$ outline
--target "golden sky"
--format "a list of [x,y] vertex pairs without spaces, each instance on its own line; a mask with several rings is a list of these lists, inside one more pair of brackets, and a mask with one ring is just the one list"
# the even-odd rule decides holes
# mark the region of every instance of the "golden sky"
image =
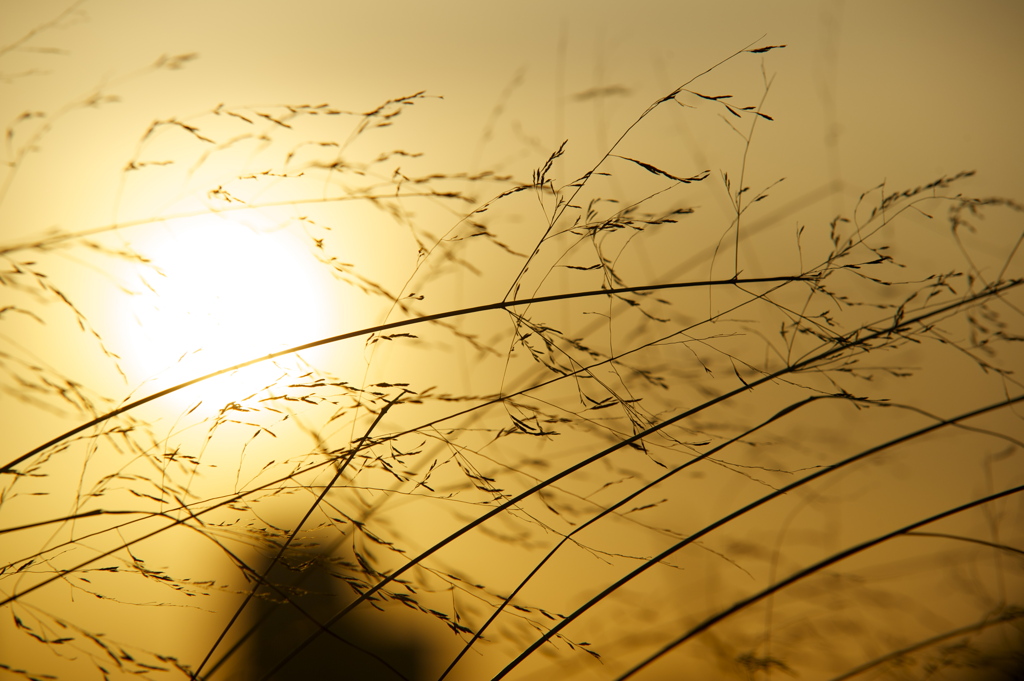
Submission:
[[[16,46],[5,55],[0,113],[6,122],[32,111],[47,112],[52,126],[12,179],[1,208],[7,244],[54,230],[81,231],[170,210],[169,197],[156,210],[151,196],[121,182],[126,160],[138,157],[141,138],[154,120],[199,118],[221,104],[229,108],[326,103],[346,111],[368,111],[388,99],[424,91],[428,96],[381,143],[425,154],[420,167],[436,172],[496,170],[524,178],[567,139],[566,174],[587,169],[648,104],[747,45],[786,44],[764,59],[764,79],[772,82],[763,106],[775,120],[758,128],[747,165],[748,177],[765,185],[785,177],[772,196],[788,228],[849,213],[861,193],[881,183],[895,191],[970,169],[979,173],[964,186],[985,195],[1018,196],[1024,169],[1024,142],[1017,128],[1021,94],[1013,78],[1024,65],[1024,48],[1015,36],[1024,14],[1017,3],[903,2],[807,2],[637,3],[529,2],[510,7],[468,2],[378,4],[306,1],[286,6],[269,2],[179,2],[172,5],[134,2],[23,3],[3,2],[2,44]],[[742,151],[729,131],[678,116],[652,134],[640,131],[626,151],[684,175],[738,164]],[[764,83],[757,67],[730,63],[696,83],[705,93],[760,98]],[[197,55],[179,70],[146,70],[162,56]],[[32,118],[16,126],[18,142],[40,128]],[[118,101],[84,108],[80,102],[96,93]],[[728,212],[720,197],[711,197],[702,208]],[[55,196],[54,177],[64,178]]]
[[[91,134],[53,143],[81,150],[85,166],[119,158],[153,117],[199,113],[223,101],[231,105],[322,102],[357,111],[420,90],[445,98],[420,114],[431,153],[483,163],[512,154],[480,139],[496,107],[505,107],[496,123],[498,140],[510,140],[512,126],[547,150],[567,138],[578,154],[596,154],[598,139],[621,129],[654,99],[748,43],[788,44],[767,65],[775,79],[768,103],[777,121],[760,139],[759,164],[786,175],[802,171],[805,177],[841,175],[853,196],[885,178],[895,186],[974,168],[995,194],[1018,187],[1022,171],[1021,136],[1015,132],[1020,93],[1012,78],[1024,64],[1024,51],[1015,35],[1024,20],[1024,10],[1017,3],[905,2],[637,2],[626,6],[612,2],[524,2],[511,7],[469,2],[394,2],[386,4],[306,1],[295,4],[197,1],[172,3],[86,2],[65,25],[32,41],[32,46],[61,48],[63,54],[14,56],[45,74],[10,80],[3,102],[4,113],[17,115],[25,106],[51,108],[145,67],[162,54],[197,53],[200,58],[181,71],[110,87],[123,99],[115,127],[112,115],[89,119]],[[69,3],[8,1],[3,4],[5,45],[59,13]],[[601,101],[573,99],[581,92],[613,85],[629,93]]]
[[[0,0],[0,75],[0,120],[7,131],[0,184],[0,248],[8,268],[50,268],[45,279],[76,307],[44,306],[32,289],[0,289],[0,308],[38,305],[54,317],[4,316],[3,349],[41,375],[66,375],[82,381],[104,411],[198,376],[298,344],[402,318],[401,303],[424,314],[500,300],[516,280],[521,298],[564,290],[588,263],[563,232],[541,242],[534,270],[517,280],[513,251],[528,251],[549,207],[515,194],[492,213],[496,242],[470,238],[466,210],[436,196],[392,200],[382,192],[414,191],[422,175],[494,172],[525,182],[567,140],[552,172],[565,184],[592,168],[649,106],[693,79],[676,107],[661,106],[616,148],[609,194],[662,206],[695,208],[693,226],[643,243],[607,241],[628,275],[646,280],[771,275],[807,264],[793,239],[807,225],[806,258],[828,240],[828,221],[840,214],[864,217],[880,196],[972,170],[953,190],[1024,201],[1024,137],[1021,133],[1024,3],[991,0],[634,2],[533,0],[517,3],[186,0],[171,3],[130,0]],[[179,490],[203,500],[262,481],[275,467],[315,458],[359,437],[366,416],[323,419],[323,413],[376,388],[376,409],[401,392],[395,372],[417,387],[479,395],[516,390],[535,376],[519,367],[527,353],[509,340],[511,319],[489,311],[460,322],[458,337],[428,334],[417,344],[358,338],[213,381],[132,410],[154,442],[109,480],[90,439],[69,444],[51,497],[0,499],[0,528],[139,498],[170,505],[173,500],[125,492],[150,457],[194,456],[200,464]],[[789,497],[725,539],[687,555],[685,569],[651,576],[588,631],[625,656],[657,635],[616,629],[616,619],[681,627],[746,592],[745,576],[779,577],[767,547],[793,541],[792,562],[878,535],[889,526],[1020,481],[1018,459],[979,447],[984,467],[958,455],[979,442],[960,432],[914,442],[908,455],[828,482],[828,494]],[[919,413],[870,419],[836,409],[759,443],[779,469],[813,470],[836,447],[862,448],[929,421]],[[880,376],[872,386],[923,408],[952,412],[1011,395],[1016,381],[980,371],[954,352],[916,353],[912,346],[899,361],[931,368],[911,383]],[[583,595],[618,578],[623,554],[654,554],[663,546],[625,523],[587,536],[608,558],[577,547],[530,596],[571,610]],[[351,494],[391,503],[380,524],[419,551],[467,521],[445,504],[416,506],[416,488],[388,497],[389,471],[369,465]],[[545,475],[623,436],[598,418],[567,447],[478,444],[475,420],[463,424],[476,463],[524,485],[504,464]],[[693,363],[674,376],[686,387],[645,398],[650,414],[669,414],[678,401],[706,399],[705,379],[750,381],[759,374],[724,353],[747,351],[724,332],[664,353]],[[643,516],[683,534],[722,515],[749,493],[722,469],[695,472]],[[0,415],[0,464],[83,422],[85,412],[28,399],[8,372]],[[554,533],[532,535],[522,551],[501,541],[513,523],[444,558],[509,590]],[[619,499],[628,485],[660,475],[665,462],[623,457],[565,482],[567,493],[528,506]],[[960,254],[939,226],[908,210],[907,230],[893,237],[894,251],[914,263],[902,277],[916,281]],[[195,665],[240,593],[224,589],[198,625],[184,607],[159,621]],[[1020,220],[990,221],[991,232],[968,242],[979,278],[1020,276],[1019,258],[1010,255]],[[580,302],[566,328],[609,350],[647,331],[646,321],[614,331],[608,304]],[[745,224],[742,255],[712,225],[733,219],[723,172],[770,195]],[[677,438],[718,442],[734,435],[737,421],[778,408],[740,395],[728,415],[701,416]],[[234,574],[232,562],[195,536],[176,537],[145,555]],[[737,300],[731,293],[675,294],[670,315],[680,325],[716,314]],[[905,588],[933,557],[907,551],[864,569]],[[265,527],[288,527],[303,506],[274,497],[258,509]],[[485,202],[512,184],[459,178],[436,181]],[[360,117],[323,111],[366,112],[388,102],[395,126],[352,133]],[[398,402],[386,426],[397,431],[411,416],[455,408],[441,398],[422,407]],[[741,134],[715,97],[771,115]],[[662,195],[644,166],[662,180],[711,173],[680,199]],[[85,531],[63,525],[4,545],[12,552]],[[104,619],[71,597],[57,585],[39,605]],[[16,248],[59,233],[95,233],[65,249]],[[597,680],[625,670],[576,661],[559,669]],[[308,504],[329,474],[281,484]],[[670,605],[699,586],[694,612],[642,598],[665,587]],[[316,377],[321,364],[343,379],[330,406]],[[1014,456],[1020,420],[991,421]],[[969,597],[959,594],[935,621],[969,611]],[[964,570],[985,583],[993,564],[964,560]],[[416,449],[426,429],[393,441],[395,449]],[[910,629],[929,618],[895,605]],[[530,410],[508,408],[516,424],[529,430]],[[517,678],[552,678],[540,661]],[[763,388],[778,400],[794,400],[783,383]],[[736,625],[736,644],[766,653]],[[749,332],[756,323],[739,314],[728,329]],[[377,204],[346,202],[368,186]],[[752,448],[736,450],[737,461],[762,463]],[[786,627],[802,632],[805,611],[795,610]],[[919,585],[927,602],[949,585]],[[122,256],[137,251],[154,259],[150,268]],[[402,303],[381,302],[377,286],[396,292]],[[463,452],[455,446],[436,455],[450,464]],[[451,465],[436,476],[458,491]],[[587,324],[608,317],[607,338]],[[322,179],[337,147],[338,173]],[[698,500],[683,483],[713,490]],[[122,374],[110,370],[111,352],[119,355]],[[480,668],[494,674],[501,666],[483,658]],[[5,585],[47,574],[30,570]],[[757,55],[743,49],[784,45]],[[132,633],[123,618],[116,635]]]

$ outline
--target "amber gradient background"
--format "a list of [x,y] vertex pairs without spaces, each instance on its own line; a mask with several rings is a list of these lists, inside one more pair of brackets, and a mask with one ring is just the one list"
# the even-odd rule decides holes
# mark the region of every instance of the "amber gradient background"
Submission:
[[[68,111],[24,163],[0,205],[0,245],[28,241],[55,230],[76,231],[146,216],[153,210],[145,195],[121,195],[117,178],[152,120],[201,114],[222,103],[232,106],[328,102],[345,110],[368,110],[387,99],[423,91],[432,96],[394,128],[389,144],[421,150],[433,169],[445,172],[495,170],[524,178],[567,138],[566,176],[590,166],[649,103],[746,45],[786,44],[764,61],[771,85],[764,108],[776,120],[758,129],[749,176],[767,182],[785,176],[775,195],[784,221],[813,223],[851,210],[862,193],[882,182],[897,189],[970,169],[978,172],[963,187],[979,194],[1024,199],[1024,137],[1021,133],[1024,3],[995,1],[919,0],[680,2],[655,1],[389,2],[228,0],[37,2],[0,0],[0,46],[14,46],[0,61],[0,122],[5,126],[25,111],[55,111],[98,90],[118,96],[119,102]],[[0,411],[0,453],[6,461],[79,423],[74,416],[35,409],[8,394]],[[663,167],[702,168],[721,140],[682,121],[673,129],[685,143],[668,149],[655,137],[640,140],[638,148]],[[714,75],[706,88],[758,90],[762,74],[728,65]],[[155,367],[142,367],[127,385],[105,374],[94,377],[96,387],[116,399],[139,394]],[[347,317],[321,317],[301,334],[331,335],[371,321],[352,309]],[[52,337],[26,337],[66,367],[80,360]],[[145,72],[160,55],[198,54],[182,70]],[[189,620],[174,612],[156,636],[174,639]],[[16,41],[69,9],[58,24],[23,43]],[[709,195],[703,205],[709,216],[726,215],[729,209]],[[184,647],[199,650],[206,635],[190,631]],[[348,304],[332,292],[319,304],[337,308]],[[96,300],[97,309],[114,319],[118,313]]]
[[[59,25],[7,53],[0,112],[6,122],[29,110],[54,112],[99,90],[118,96],[119,104],[71,111],[47,136],[44,150],[21,168],[2,207],[4,241],[16,243],[51,230],[93,227],[151,214],[152,206],[117,194],[122,169],[152,120],[201,114],[215,106],[326,102],[351,111],[368,110],[387,99],[422,91],[439,96],[396,129],[393,145],[408,140],[440,171],[493,169],[525,176],[566,138],[579,168],[587,167],[650,102],[748,43],[787,44],[767,67],[774,78],[766,103],[776,122],[759,131],[750,171],[766,179],[788,178],[776,194],[783,206],[795,201],[804,222],[848,212],[862,192],[884,181],[888,187],[910,186],[964,170],[978,170],[975,186],[988,195],[1016,196],[1024,170],[1018,115],[1021,95],[1012,78],[1024,64],[1024,48],[1015,36],[1024,22],[1024,10],[1017,3],[901,2],[660,3],[537,3],[498,8],[472,3],[390,3],[386,8],[349,2],[303,2],[284,8],[271,2],[154,4],[149,2],[23,3],[3,2],[2,44],[9,45],[71,8]],[[694,136],[681,122],[675,130],[688,142],[693,167],[705,164],[717,141]],[[144,71],[159,55],[199,54],[185,69],[146,76]],[[37,441],[39,431],[7,427],[7,442],[15,452]],[[731,88],[736,81],[726,69],[715,84]],[[612,97],[585,97],[598,88],[612,88]],[[758,83],[747,70],[739,84],[753,89]],[[54,196],[53,177],[65,178]]]

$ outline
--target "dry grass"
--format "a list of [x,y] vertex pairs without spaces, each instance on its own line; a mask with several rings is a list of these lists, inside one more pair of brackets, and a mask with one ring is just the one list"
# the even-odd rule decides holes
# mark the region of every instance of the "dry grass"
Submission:
[[[654,101],[587,172],[566,178],[572,140],[541,161],[529,180],[489,173],[433,174],[415,150],[386,146],[391,127],[432,101],[420,92],[355,113],[325,104],[248,108],[221,104],[199,117],[156,120],[143,134],[121,177],[124,203],[154,207],[148,214],[1,246],[4,404],[77,424],[25,451],[5,452],[0,478],[0,593],[6,613],[2,669],[23,678],[303,678],[345,670],[358,678],[847,678],[1011,678],[1021,667],[1021,382],[1020,204],[960,193],[975,182],[971,171],[895,191],[882,185],[862,194],[853,214],[789,230],[771,205],[778,181],[747,187],[755,136],[771,134],[767,75],[753,92],[731,96],[702,88],[719,63]],[[149,229],[175,230],[196,214],[237,220],[261,239],[290,234],[351,305],[339,333],[257,353],[168,386],[133,374],[116,339],[119,319],[96,314],[161,292],[160,258],[137,244]],[[739,165],[687,169],[647,160],[630,146],[667,110],[672,117],[714,112],[739,135]],[[34,155],[48,152],[46,137],[69,111],[113,101],[106,89],[59,112],[25,114],[7,130],[5,194]],[[756,43],[727,57],[763,74],[780,46]],[[705,219],[695,197],[717,193],[729,199],[731,223]],[[283,310],[263,306],[251,335],[272,327]],[[182,68],[185,55],[157,61],[154,70]],[[199,632],[201,644],[183,642],[180,630]],[[314,295],[279,282],[298,301]],[[229,375],[229,398],[213,387]]]

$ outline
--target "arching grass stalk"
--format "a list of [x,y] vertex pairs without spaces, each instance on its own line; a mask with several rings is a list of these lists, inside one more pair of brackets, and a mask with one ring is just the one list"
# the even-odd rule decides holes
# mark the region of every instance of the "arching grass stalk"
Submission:
[[[983,505],[1024,491],[1024,485],[1019,485],[960,505],[940,512],[877,537],[848,548],[801,570],[705,620],[617,678],[616,681],[624,681],[655,661],[684,643],[735,613],[801,580],[845,559],[872,548],[897,537],[904,536],[918,528]],[[1024,396],[1020,396],[997,406],[1002,407],[1017,401],[1024,400]],[[983,409],[962,417],[967,418],[989,410]],[[1003,622],[1011,621],[1017,617],[1010,617],[999,620]],[[938,425],[949,425],[945,422]]]
[[289,546],[308,521],[311,516],[342,476],[358,450],[365,446],[371,434],[393,405],[399,402],[406,391],[403,390],[396,398],[387,401],[377,414],[372,423],[360,439],[355,448],[335,463],[336,471],[332,478],[323,488],[314,502],[281,544],[277,552],[269,562],[258,579],[237,608],[194,672],[194,676],[198,677],[236,621],[243,613],[262,584],[267,582],[269,573],[279,563]]
[[[673,416],[569,467],[524,491],[465,525],[413,558],[361,595],[326,623],[329,628],[363,602],[428,557],[485,522],[511,508],[554,483],[600,460],[617,451],[704,410],[791,373],[810,367],[833,358],[844,351],[863,347],[873,340],[887,337],[974,302],[1000,295],[1024,282],[1016,281],[1002,284],[915,317],[897,320],[893,325],[864,334],[859,329],[847,337],[842,337],[830,343],[831,347],[793,364]],[[880,450],[950,423],[1011,404],[1024,399],[1020,397],[972,412],[896,440],[874,449]],[[494,680],[503,676],[522,660],[566,626],[575,617],[569,616],[550,630],[526,650]],[[268,679],[314,641],[319,634],[314,633],[290,652],[279,664],[264,675],[261,681]],[[699,534],[690,537],[642,566],[630,574],[630,578],[641,573],[680,548],[699,538]],[[577,612],[577,616],[630,579],[624,579],[609,588]],[[743,513],[738,511],[709,526],[704,533]],[[801,482],[808,482],[837,467],[833,466],[808,477]],[[869,455],[873,450],[868,451],[839,464],[844,465]],[[780,491],[747,508],[751,509],[782,493]]]
[[822,400],[831,399],[856,400],[853,396],[836,394],[813,396],[787,406],[768,419],[717,445],[706,452],[672,469],[611,504],[567,534],[553,547],[547,553],[500,603],[485,622],[478,628],[437,680],[441,681],[448,676],[462,658],[483,635],[489,626],[505,609],[508,605],[554,555],[574,536],[603,518],[613,513],[641,495],[686,469],[724,450],[730,446],[745,439],[778,420],[808,405]]
[[[1001,409],[1024,401],[1024,394],[949,418],[867,449],[797,480],[719,519],[651,558],[606,588],[568,615],[524,650],[491,680],[499,681],[556,634],[618,589],[683,548],[734,520],[793,490],[854,463],[895,446],[909,442],[919,437],[965,420]],[[952,514],[994,499],[1021,491],[1024,487],[1016,487],[1010,490],[943,513],[906,527],[867,544],[872,545]],[[749,601],[744,601],[699,625],[702,631],[726,616],[745,606]],[[751,602],[767,596],[796,579],[791,577],[752,598]],[[858,546],[831,557],[829,564],[863,549]],[[662,650],[666,651],[699,632],[695,629]],[[802,577],[805,570],[796,574]]]
[[[1019,608],[1008,608],[994,613],[979,621],[963,627],[959,627],[919,641],[913,644],[893,651],[849,670],[828,680],[832,681],[846,681],[887,663],[892,662],[934,646],[950,639],[982,631],[989,628],[1018,620],[1024,618],[1024,611]],[[1012,547],[1001,546],[998,548],[1014,552],[1020,552]],[[905,532],[904,536],[915,534],[919,535],[924,533]]]
[[[1,536],[15,549],[0,568],[10,630],[33,648],[11,652],[27,667],[48,653],[76,679],[90,662],[104,676],[218,678],[237,662],[268,677],[315,677],[304,665],[336,670],[365,656],[379,672],[414,681],[511,675],[538,649],[559,655],[546,676],[602,674],[628,666],[609,649],[621,644],[653,651],[629,676],[748,606],[894,535],[884,526],[863,536],[877,537],[776,582],[777,547],[762,592],[738,602],[707,590],[715,615],[655,607],[654,595],[685,587],[680,604],[693,604],[705,555],[719,556],[752,578],[765,558],[763,534],[742,536],[746,524],[774,512],[767,503],[802,485],[816,509],[840,501],[857,479],[831,473],[947,426],[965,438],[999,437],[1004,449],[943,461],[959,488],[1019,485],[1006,460],[1021,453],[1009,411],[1024,398],[1012,346],[1021,340],[1019,234],[973,224],[986,206],[1023,212],[1011,199],[972,199],[958,192],[974,172],[955,173],[905,191],[867,190],[850,216],[783,233],[799,209],[853,184],[840,177],[792,200],[755,176],[752,138],[772,79],[761,64],[759,101],[691,85],[742,52],[761,54],[785,46],[749,44],[646,106],[613,143],[582,163],[583,175],[558,178],[564,143],[524,182],[502,174],[422,172],[415,149],[382,147],[376,134],[423,92],[360,114],[323,105],[219,106],[198,115],[154,119],[120,173],[109,224],[25,237],[0,248],[0,284],[13,298],[0,306],[0,394],[63,418],[71,404],[77,426],[0,465]],[[258,238],[277,230],[302,245],[330,295],[346,296],[377,325],[333,336],[320,325],[297,340],[317,339],[270,354],[241,340],[222,368],[137,399],[107,396],[139,381],[124,355],[121,320],[85,314],[121,303],[90,299],[92,283],[174,307],[161,293],[159,254],[146,251],[144,227],[165,221],[169,233],[208,213],[215,232],[236,217]],[[948,636],[1016,620],[1019,581],[1001,558],[1018,552],[1005,517],[989,505],[985,530],[953,535],[902,528],[900,536],[987,547],[998,584],[971,584],[979,613],[903,651],[922,649]],[[247,396],[200,396],[200,404],[225,404],[214,416],[157,413],[174,393],[250,366],[355,338],[367,339],[362,359],[340,346]],[[350,635],[337,623],[377,607],[387,627],[408,607],[419,619],[408,639],[443,652],[437,668],[408,669],[386,634],[347,659]],[[721,668],[743,669],[751,679],[776,667],[824,676],[795,629],[766,620],[759,635],[793,651],[785,661],[737,650],[752,638],[747,631],[712,650]],[[114,96],[105,88],[54,113],[26,113],[8,128],[8,184],[33,172],[33,158],[67,112]],[[720,113],[743,146],[722,141],[722,163],[688,167],[666,125],[705,117]],[[154,604],[153,615],[203,628],[202,646],[107,627]],[[17,333],[54,333],[70,321],[84,334],[51,345],[104,355],[96,366],[68,366],[17,340]],[[709,554],[684,555],[648,601],[619,598],[633,579],[694,541]],[[581,619],[596,604],[702,625],[634,627],[626,618]],[[688,217],[707,202],[712,167],[721,175],[731,204],[720,221]],[[735,246],[730,280],[712,277],[721,246]],[[937,209],[949,208],[950,246],[928,222]],[[266,302],[251,317],[271,323],[285,319],[285,306]],[[914,432],[887,417],[904,409],[928,420]],[[192,619],[189,608],[218,591],[230,598]],[[802,533],[843,517],[800,513]],[[694,536],[684,520],[694,502],[709,524]],[[587,605],[559,605],[569,585],[586,589]],[[224,290],[255,296],[243,273],[225,280]],[[475,670],[467,653],[493,654],[510,641],[514,647]],[[568,563],[573,548],[608,568]],[[896,651],[850,669],[847,676],[884,664]],[[502,185],[482,203],[475,195],[480,182]],[[670,549],[651,558],[646,532]],[[110,387],[104,369],[120,370],[125,386]],[[192,57],[184,54],[148,68],[175,68]],[[957,390],[917,391],[947,378]],[[498,571],[506,548],[517,573]],[[45,677],[7,664],[1,669],[28,678]],[[89,613],[68,603],[88,593]],[[710,582],[731,579],[711,564]],[[288,295],[310,296],[311,289],[296,284]],[[325,633],[329,651],[310,648]],[[698,540],[711,533],[721,552]]]
[[[193,509],[194,504],[184,504],[161,511],[116,511],[100,509],[41,522],[6,528],[1,532],[9,532],[43,526],[54,523],[105,515],[144,515],[146,517],[80,536],[76,540],[52,547],[50,551],[67,548],[80,541],[96,537],[107,532],[124,530],[129,525],[155,517],[163,517],[170,520],[171,524],[140,537],[126,542],[120,547],[107,551],[62,572],[27,589],[15,592],[0,604],[5,605],[37,589],[82,569],[102,558],[109,557],[123,548],[129,548],[172,528],[180,526],[189,527],[188,522],[210,512],[233,504],[259,492],[275,488],[299,474],[310,473],[336,462],[332,459],[312,464],[284,477],[276,478],[237,494],[227,495],[219,500],[215,498],[206,500],[212,504],[200,510]],[[566,374],[532,385],[515,393],[507,394],[486,402],[413,427],[392,436],[397,437],[438,426],[446,421],[492,405],[507,399],[526,394],[572,375]],[[146,401],[151,401],[177,390],[220,374],[214,373],[193,380],[139,400],[101,417],[101,422],[142,404]],[[635,348],[617,356],[611,357],[579,369],[576,373],[581,373],[618,359],[636,350]],[[362,448],[376,443],[365,442],[360,446],[347,449],[341,456],[359,453]],[[171,515],[177,511],[185,511],[189,517],[175,518]],[[531,304],[529,300],[503,303],[510,308],[516,303]],[[42,555],[23,556],[23,560],[34,560]],[[243,365],[236,365],[218,373],[229,372]],[[13,568],[17,563],[13,562],[1,567],[5,569]],[[660,340],[665,341],[680,332],[676,331]],[[356,334],[371,333],[374,328]],[[201,536],[212,538],[200,531]],[[408,320],[411,324],[420,320]],[[252,361],[257,363],[266,357]],[[61,440],[71,436],[66,434]],[[506,506],[499,510],[508,510]],[[722,313],[734,311],[730,309]],[[79,432],[83,427],[74,432]]]
[[474,315],[483,312],[551,302],[599,296],[612,296],[624,293],[697,287],[776,282],[814,281],[817,277],[797,275],[770,277],[692,282],[681,282],[567,293],[516,300],[508,300],[387,323],[321,339],[275,352],[220,369],[151,394],[119,407],[78,426],[34,448],[0,467],[0,473],[16,473],[13,467],[80,433],[120,415],[194,385],[244,368],[292,354],[353,338],[361,337],[418,324]]
[[[438,427],[447,421],[460,417],[496,404],[520,397],[571,377],[588,373],[601,366],[617,361],[648,346],[666,342],[678,335],[693,329],[684,328],[640,346],[630,348],[621,353],[579,368],[572,372],[537,382],[531,382],[528,387],[512,393],[505,393],[493,399],[460,411],[454,412],[431,422],[422,424],[390,436],[393,438]],[[239,652],[246,641],[259,631],[263,621],[257,621],[252,623],[246,632],[237,639],[230,649],[221,656],[218,661],[207,669],[207,677],[211,676],[235,654]],[[744,301],[694,325],[698,326],[713,321],[720,316],[728,315],[752,301]],[[333,631],[318,622],[318,626],[326,633],[336,636]],[[320,463],[299,472],[305,473],[325,465]],[[351,453],[359,452],[358,448]]]

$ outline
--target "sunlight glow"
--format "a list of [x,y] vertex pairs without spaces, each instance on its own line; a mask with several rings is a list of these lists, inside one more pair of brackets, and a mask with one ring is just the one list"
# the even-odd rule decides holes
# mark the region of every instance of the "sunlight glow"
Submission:
[[[315,276],[317,262],[292,233],[257,228],[234,219],[211,214],[205,216],[169,221],[131,244],[152,263],[138,266],[137,294],[122,315],[129,347],[125,359],[130,372],[148,383],[145,392],[174,385],[244,361],[338,332],[324,308],[328,302],[324,281]],[[253,366],[228,379],[220,378],[200,388],[199,397],[208,404],[239,399],[302,367],[298,358],[287,357]]]

